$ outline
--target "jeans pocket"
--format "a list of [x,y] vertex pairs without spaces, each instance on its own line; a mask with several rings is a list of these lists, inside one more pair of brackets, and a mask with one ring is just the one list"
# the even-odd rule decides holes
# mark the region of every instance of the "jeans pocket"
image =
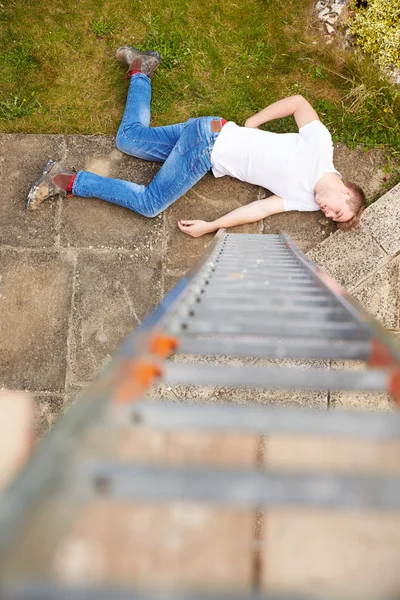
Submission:
[[189,119],[182,132],[176,146],[176,150],[179,155],[183,156],[191,150],[203,142],[203,138],[201,134],[200,125],[200,119]]

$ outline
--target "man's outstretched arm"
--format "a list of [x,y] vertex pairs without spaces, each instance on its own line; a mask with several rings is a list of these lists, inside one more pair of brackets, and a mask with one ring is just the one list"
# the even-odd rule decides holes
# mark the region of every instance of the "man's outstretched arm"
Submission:
[[258,113],[246,120],[245,127],[256,128],[260,125],[275,119],[293,115],[299,129],[302,127],[315,120],[319,120],[318,115],[309,102],[302,95],[295,95],[280,100],[268,106]]
[[258,200],[234,210],[215,221],[209,222],[198,220],[182,220],[178,221],[178,226],[181,231],[193,237],[199,237],[207,233],[214,232],[221,228],[227,228],[243,224],[255,222],[263,219],[271,215],[284,212],[284,206],[283,199],[278,196],[274,195],[262,200]]

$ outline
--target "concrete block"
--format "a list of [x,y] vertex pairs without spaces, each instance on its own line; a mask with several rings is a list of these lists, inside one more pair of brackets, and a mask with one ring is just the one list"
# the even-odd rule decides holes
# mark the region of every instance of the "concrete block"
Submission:
[[334,597],[363,598],[397,597],[400,591],[400,572],[398,566],[398,558],[400,550],[400,512],[389,513],[361,511],[348,511],[292,509],[277,509],[266,511],[264,524],[265,538],[262,567],[262,588],[269,592],[275,592]]
[[75,297],[71,338],[71,355],[70,366],[72,375],[71,384],[92,380],[106,364],[125,338],[160,301],[160,258],[158,254],[153,253],[147,262],[131,258],[129,254],[123,254],[104,252],[81,252],[78,259],[76,277]]
[[64,153],[64,137],[57,135],[0,134],[0,155],[2,159],[0,163],[1,174],[0,203],[1,243],[12,246],[27,247],[49,247],[54,246],[58,229],[58,197],[44,202],[36,211],[26,211],[25,202],[30,185],[40,176],[44,165],[50,158],[61,159]]
[[322,270],[330,275],[341,285],[350,291],[367,276],[388,260],[388,256],[385,252],[373,238],[369,229],[365,226],[360,226],[354,230],[347,232],[338,231],[317,247],[308,252],[309,258],[317,264]]
[[191,503],[174,503],[162,505],[142,504],[131,504],[105,501],[88,503],[70,534],[62,542],[55,557],[54,574],[58,580],[68,584],[101,583],[126,585],[147,586],[165,591],[169,588],[222,589],[229,592],[237,589],[250,590],[252,575],[252,552],[253,512]]
[[[137,255],[148,254],[161,245],[162,231],[162,217],[151,219],[146,218],[125,208],[98,199],[73,197],[63,200],[61,218],[61,246],[123,248],[132,250]],[[80,170],[87,170],[99,175],[132,181],[141,184],[148,184],[158,171],[159,165],[127,156],[116,149],[114,136],[68,136],[66,139],[68,162]]]
[[400,326],[399,317],[399,294],[400,290],[399,281],[399,272],[400,258],[396,257],[372,275],[358,287],[352,291],[352,296],[359,301],[368,313],[379,321],[383,327],[390,329],[394,329]]
[[72,291],[73,261],[68,255],[55,252],[43,251],[16,250],[3,248],[0,252],[1,275],[0,292],[0,337],[2,341],[2,350],[0,354],[0,385],[12,389],[28,389],[34,391],[50,390],[57,391],[64,391],[66,366],[67,343]]
[[400,183],[399,183],[368,208],[364,213],[362,220],[363,226],[368,227],[374,238],[390,256],[400,252],[400,237],[399,232],[400,210]]

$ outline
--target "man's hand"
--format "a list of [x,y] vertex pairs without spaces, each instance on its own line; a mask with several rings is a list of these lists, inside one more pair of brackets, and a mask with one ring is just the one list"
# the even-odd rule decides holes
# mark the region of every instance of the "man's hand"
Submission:
[[264,199],[255,201],[247,205],[242,206],[219,218],[211,222],[207,222],[199,220],[182,220],[178,221],[178,226],[181,231],[193,237],[200,237],[206,233],[210,233],[216,231],[221,228],[227,228],[248,223],[252,223],[263,219],[271,215],[284,212],[284,202],[281,197],[274,195]]
[[178,220],[178,226],[180,230],[188,235],[196,238],[215,230],[210,228],[210,224],[204,221],[200,220]]

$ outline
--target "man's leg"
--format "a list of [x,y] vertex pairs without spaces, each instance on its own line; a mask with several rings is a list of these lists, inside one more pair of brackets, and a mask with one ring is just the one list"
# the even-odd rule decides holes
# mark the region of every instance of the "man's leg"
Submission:
[[126,76],[131,78],[124,114],[117,134],[116,143],[118,149],[129,155],[148,160],[164,162],[179,138],[185,125],[184,123],[175,125],[153,128],[149,128],[150,120],[151,86],[150,77],[161,61],[161,57],[156,51],[141,52],[132,47],[123,47],[116,50],[116,59],[130,66]]
[[118,205],[123,206],[147,217],[153,217],[157,215],[185,193],[211,169],[210,156],[214,139],[211,131],[210,122],[215,119],[208,117],[199,119],[191,119],[186,123],[178,140],[158,174],[148,186],[141,185],[117,179],[106,178],[87,172],[79,172],[75,179],[72,190],[73,195],[85,197],[96,197]]
[[179,138],[186,123],[154,128],[149,127],[150,119],[151,85],[150,80],[145,74],[136,73],[131,78],[126,105],[122,121],[117,134],[116,141],[117,148],[126,154],[147,160],[162,162],[166,160]]

